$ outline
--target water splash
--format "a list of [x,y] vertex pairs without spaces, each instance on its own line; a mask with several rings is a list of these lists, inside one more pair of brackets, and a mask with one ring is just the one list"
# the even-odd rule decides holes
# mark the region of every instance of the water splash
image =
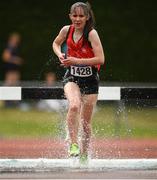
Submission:
[[37,80],[39,80],[40,81],[44,72],[49,68],[51,67],[49,66],[53,66],[53,63],[57,64],[58,62],[58,61],[57,57],[56,57],[52,55],[50,55],[50,56],[46,62],[46,63],[43,64],[41,69],[38,75]]

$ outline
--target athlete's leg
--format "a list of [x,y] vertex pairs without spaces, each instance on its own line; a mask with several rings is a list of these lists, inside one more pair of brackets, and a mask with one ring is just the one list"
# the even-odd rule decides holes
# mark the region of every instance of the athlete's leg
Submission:
[[88,95],[84,95],[83,98],[81,109],[81,120],[83,133],[82,136],[82,142],[81,153],[84,154],[88,154],[88,150],[91,136],[91,121],[93,110],[94,107],[97,101],[97,94],[92,94]]
[[73,82],[68,82],[64,87],[64,89],[65,95],[69,103],[69,106],[67,116],[66,118],[69,132],[70,139],[71,143],[77,143],[78,127],[78,122],[80,114],[81,104],[81,95],[80,90],[77,84]]

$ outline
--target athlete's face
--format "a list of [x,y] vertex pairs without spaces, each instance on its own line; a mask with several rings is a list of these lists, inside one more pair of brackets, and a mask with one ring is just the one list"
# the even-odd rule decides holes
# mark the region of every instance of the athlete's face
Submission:
[[87,19],[88,21],[88,17],[87,14],[86,16],[82,7],[76,7],[72,13],[68,15],[70,16],[70,18],[76,29],[84,29],[84,27],[86,23]]

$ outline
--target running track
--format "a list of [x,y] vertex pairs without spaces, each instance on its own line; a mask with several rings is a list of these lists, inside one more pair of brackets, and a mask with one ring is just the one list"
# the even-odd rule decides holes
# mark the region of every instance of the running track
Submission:
[[[67,158],[67,144],[64,140],[60,139],[47,138],[39,139],[5,139],[1,138],[0,141],[0,157],[3,158],[58,158]],[[100,159],[107,158],[157,158],[157,139],[120,139],[116,138],[118,139],[92,139],[91,144],[91,154],[93,158],[102,158]]]
[[[5,180],[10,179],[18,179],[22,180],[27,179],[31,180],[32,179],[93,179],[157,179],[157,170],[127,170],[107,169],[103,171],[76,171],[69,169],[67,170],[60,170],[37,172],[10,172],[0,173],[0,180],[5,179]],[[6,139],[0,138],[0,157],[3,158],[63,158],[67,158],[67,143],[61,139],[53,139],[49,138],[39,139]],[[151,158],[157,158],[157,140],[155,139],[111,139],[92,139],[91,146],[93,158]]]

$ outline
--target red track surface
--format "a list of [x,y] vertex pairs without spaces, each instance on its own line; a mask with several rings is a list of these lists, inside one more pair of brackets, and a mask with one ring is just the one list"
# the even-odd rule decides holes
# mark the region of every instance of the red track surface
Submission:
[[[66,158],[67,156],[67,145],[65,141],[64,140],[56,139],[2,139],[1,137],[0,142],[0,158]],[[157,158],[157,139],[92,139],[91,145],[92,157],[95,158]]]

